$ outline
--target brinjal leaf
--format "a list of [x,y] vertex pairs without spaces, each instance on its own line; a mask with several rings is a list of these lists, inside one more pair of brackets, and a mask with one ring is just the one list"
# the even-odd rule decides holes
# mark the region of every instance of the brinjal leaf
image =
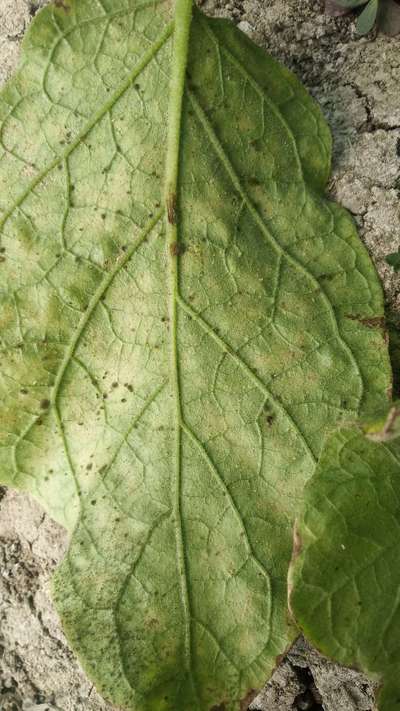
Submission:
[[400,32],[400,5],[398,0],[385,0],[387,1],[379,4],[378,15],[378,20],[379,28],[386,34],[390,36],[397,36]]
[[39,12],[24,42],[22,66],[0,96],[0,258],[1,378],[0,470],[2,482],[33,493],[52,516],[71,531],[70,550],[55,576],[54,595],[68,639],[100,691],[117,705],[139,711],[237,710],[251,689],[259,688],[296,632],[286,618],[286,583],[292,524],[326,432],[338,421],[351,419],[384,403],[391,373],[382,326],[383,302],[379,279],[347,213],[322,195],[330,170],[330,136],[321,112],[296,79],[226,21],[208,20],[195,10],[190,28],[190,0],[179,0],[174,11],[169,0],[64,0]]
[[292,611],[307,637],[323,652],[341,663],[358,668],[369,674],[378,686],[378,708],[382,711],[396,711],[400,704],[400,608],[399,601],[400,579],[400,409],[394,404],[384,418],[380,417],[374,427],[370,423],[362,430],[358,427],[341,429],[328,439],[315,473],[306,487],[304,509],[296,529],[295,553],[290,573]]
[[358,33],[362,35],[366,34],[372,30],[376,21],[378,10],[378,0],[369,0],[369,1],[364,10],[362,11],[357,20],[356,26]]

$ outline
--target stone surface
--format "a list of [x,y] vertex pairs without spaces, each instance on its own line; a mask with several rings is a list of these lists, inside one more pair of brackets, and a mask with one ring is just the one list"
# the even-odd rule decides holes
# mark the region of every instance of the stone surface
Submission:
[[[295,71],[319,102],[332,128],[334,139],[334,168],[330,188],[332,195],[352,212],[383,281],[391,318],[400,320],[400,279],[384,261],[385,255],[400,248],[400,102],[398,96],[400,81],[400,40],[379,36],[359,39],[354,32],[354,25],[349,18],[334,18],[323,15],[322,2],[313,0],[198,0],[205,11],[232,19],[257,42]],[[48,519],[32,499],[19,493],[0,490],[0,711],[113,711],[113,707],[102,700],[84,676],[68,647],[50,600],[50,575],[64,553],[67,542],[65,532]],[[363,676],[330,663],[300,640],[281,663],[272,680],[250,707],[262,711],[373,711],[372,689]],[[0,0],[0,82],[5,81],[17,64],[20,41],[31,18],[47,0]]]

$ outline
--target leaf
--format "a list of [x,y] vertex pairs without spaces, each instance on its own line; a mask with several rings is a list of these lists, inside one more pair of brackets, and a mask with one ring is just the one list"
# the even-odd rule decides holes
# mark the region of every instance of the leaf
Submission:
[[380,3],[378,13],[378,24],[380,29],[386,34],[390,36],[397,36],[400,32],[400,4],[395,0],[386,0],[386,2]]
[[72,536],[69,551],[55,578],[54,595],[68,639],[101,692],[118,706],[139,711],[207,711],[214,706],[233,711],[261,685],[296,632],[286,619],[286,582],[293,520],[326,431],[339,421],[372,411],[385,401],[391,373],[382,329],[383,299],[376,273],[347,212],[323,198],[330,162],[330,134],[319,110],[294,77],[227,22],[210,20],[195,12],[189,38],[190,5],[179,0],[174,38],[170,1],[70,0],[38,14],[25,40],[22,68],[1,95],[0,227],[4,252],[0,267],[2,327],[0,469],[3,482],[33,493]]
[[396,272],[400,270],[400,252],[396,252],[386,255],[385,260],[389,265],[393,267],[394,271],[396,271]]
[[297,527],[296,550],[290,573],[292,611],[307,637],[324,653],[341,663],[361,669],[379,684],[378,704],[380,711],[394,711],[398,708],[400,695],[400,621],[399,600],[400,578],[399,556],[400,552],[400,442],[399,407],[394,404],[384,420],[371,434],[371,425],[367,427],[367,437],[357,427],[338,430],[326,443],[316,472],[306,487],[304,510]]
[[378,0],[369,0],[369,1],[365,8],[358,17],[356,25],[357,31],[360,35],[366,34],[372,30],[376,21],[378,9]]

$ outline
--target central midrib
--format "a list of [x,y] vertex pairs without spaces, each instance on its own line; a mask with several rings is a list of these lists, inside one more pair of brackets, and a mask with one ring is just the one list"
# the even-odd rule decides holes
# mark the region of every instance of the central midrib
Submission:
[[177,570],[180,583],[180,594],[184,625],[184,651],[186,676],[192,687],[195,704],[190,707],[200,709],[200,701],[194,677],[192,665],[193,656],[192,649],[192,614],[182,510],[182,414],[179,363],[178,340],[179,257],[180,245],[177,217],[179,213],[179,168],[181,145],[182,112],[192,15],[192,0],[175,0],[174,19],[173,51],[171,69],[165,178],[166,251],[166,258],[168,266],[168,293],[170,324],[170,360],[171,380],[174,414],[174,465],[172,489],[176,551]]

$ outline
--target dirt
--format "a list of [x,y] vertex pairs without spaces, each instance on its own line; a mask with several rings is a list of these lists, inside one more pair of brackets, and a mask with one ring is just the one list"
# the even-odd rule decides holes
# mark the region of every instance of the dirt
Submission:
[[[332,128],[334,139],[334,161],[330,193],[352,212],[384,283],[388,310],[391,319],[400,322],[400,279],[385,261],[385,255],[400,248],[400,102],[397,95],[400,82],[400,40],[381,36],[357,37],[350,18],[329,18],[322,12],[322,3],[315,0],[206,0],[201,3],[205,11],[231,18],[256,41],[293,69],[319,102]],[[69,649],[50,600],[49,580],[67,545],[65,532],[45,516],[37,505],[28,496],[0,489],[0,711],[114,711],[112,707],[99,697],[80,669]],[[251,705],[251,709],[262,711],[373,711],[372,689],[363,676],[328,662],[301,639],[279,666],[272,680]],[[8,77],[16,65],[20,41],[32,17],[47,0],[0,0],[0,83]]]

